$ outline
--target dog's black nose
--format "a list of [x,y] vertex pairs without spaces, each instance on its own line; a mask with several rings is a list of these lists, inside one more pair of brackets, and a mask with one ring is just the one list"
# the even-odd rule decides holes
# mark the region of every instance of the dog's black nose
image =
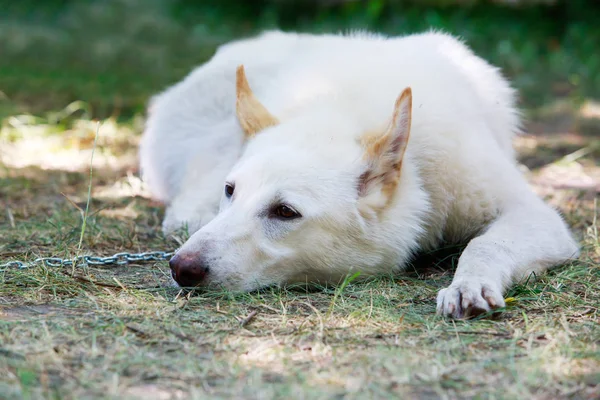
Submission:
[[189,253],[187,254],[177,254],[170,259],[169,264],[173,278],[181,287],[194,287],[200,284],[204,280],[209,269],[207,265],[203,262],[202,257],[198,254]]

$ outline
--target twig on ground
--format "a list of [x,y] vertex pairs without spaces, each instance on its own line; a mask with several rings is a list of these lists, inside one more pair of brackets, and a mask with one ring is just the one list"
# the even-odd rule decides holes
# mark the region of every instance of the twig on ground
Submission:
[[503,337],[510,337],[511,335],[507,333],[496,332],[486,331],[445,331],[449,333],[465,334],[486,335],[496,336]]
[[258,314],[258,311],[254,310],[247,316],[247,317],[242,320],[241,320],[240,324],[242,328],[246,326],[247,324],[251,322],[254,317]]
[[132,324],[127,324],[125,327],[129,330],[133,332],[135,334],[142,337],[146,337],[150,336],[148,332],[145,331],[136,325]]

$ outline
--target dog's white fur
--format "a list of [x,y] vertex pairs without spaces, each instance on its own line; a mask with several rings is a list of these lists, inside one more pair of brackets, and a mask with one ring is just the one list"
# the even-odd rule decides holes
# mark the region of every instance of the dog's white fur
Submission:
[[[392,39],[363,33],[344,35],[315,35],[271,32],[220,47],[214,57],[179,83],[152,99],[141,149],[141,168],[153,195],[168,204],[163,227],[167,233],[186,224],[193,234],[178,252],[201,257],[211,265],[206,281],[238,290],[252,290],[265,285],[304,281],[336,281],[352,271],[360,271],[363,276],[400,270],[417,250],[433,250],[443,242],[470,241],[459,261],[452,284],[438,293],[438,313],[455,317],[504,305],[503,292],[515,281],[578,256],[579,250],[562,218],[532,192],[513,158],[512,139],[519,129],[519,117],[515,107],[515,94],[498,70],[473,54],[464,44],[449,35],[433,32]],[[368,139],[383,136],[393,114],[395,100],[406,87],[412,88],[412,123],[395,192],[386,194],[381,181],[370,182],[365,193],[359,191],[361,176],[386,167],[381,156],[369,154]],[[236,116],[236,68],[243,63],[256,98],[281,122],[246,139]],[[290,203],[303,217],[287,222],[269,217],[265,210],[276,201]],[[223,195],[225,181],[236,184],[232,199]]]

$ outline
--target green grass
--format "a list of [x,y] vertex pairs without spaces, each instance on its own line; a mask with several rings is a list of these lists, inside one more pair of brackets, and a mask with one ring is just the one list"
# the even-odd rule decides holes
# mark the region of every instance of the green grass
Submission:
[[[536,280],[517,285],[506,296],[515,298],[496,318],[467,321],[445,320],[434,315],[436,291],[449,284],[460,249],[450,248],[437,254],[425,255],[403,274],[354,283],[351,277],[341,287],[272,289],[243,294],[215,291],[187,294],[167,286],[169,271],[165,261],[122,266],[79,266],[74,269],[38,266],[22,270],[10,269],[0,272],[0,392],[5,398],[177,398],[183,396],[221,398],[464,398],[594,398],[600,395],[600,324],[600,245],[598,233],[598,192],[567,185],[581,180],[582,175],[598,177],[599,148],[594,148],[575,161],[565,162],[564,153],[594,145],[594,136],[587,135],[591,120],[573,109],[569,115],[543,112],[528,125],[532,133],[516,142],[523,161],[532,168],[528,174],[535,188],[561,210],[585,246],[580,261],[557,268]],[[88,171],[97,125],[94,121],[73,121],[57,136],[55,123],[36,118],[31,125],[5,126],[1,133],[0,204],[0,263],[15,259],[29,261],[41,256],[71,257],[79,253],[105,256],[125,251],[173,250],[184,237],[163,237],[159,229],[164,208],[150,200],[136,178],[135,152],[140,125],[122,125],[108,119],[101,124],[94,161],[93,183],[81,252],[82,214],[88,200]],[[41,159],[34,149],[37,141],[52,150]],[[547,133],[535,136],[536,129]],[[563,123],[565,131],[555,131]]]

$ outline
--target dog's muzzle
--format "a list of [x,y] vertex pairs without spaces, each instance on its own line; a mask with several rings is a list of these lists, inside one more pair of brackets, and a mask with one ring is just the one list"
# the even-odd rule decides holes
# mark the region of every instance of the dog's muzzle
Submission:
[[202,257],[198,254],[176,254],[170,259],[169,264],[173,279],[182,287],[195,287],[202,283],[206,276],[209,270],[209,268],[202,259]]

